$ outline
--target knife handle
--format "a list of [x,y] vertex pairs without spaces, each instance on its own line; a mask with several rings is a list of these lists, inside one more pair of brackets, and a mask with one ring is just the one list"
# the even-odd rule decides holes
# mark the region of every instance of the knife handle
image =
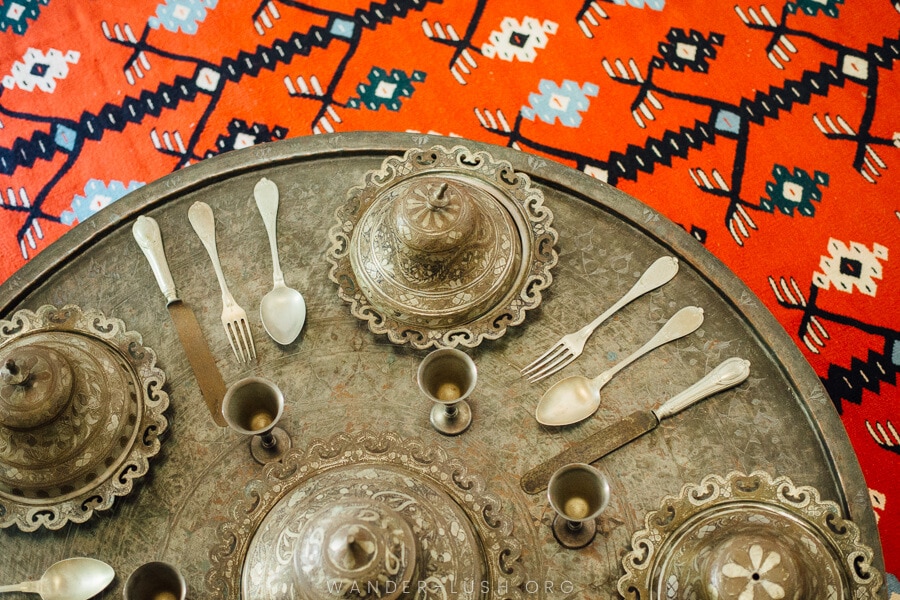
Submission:
[[700,380],[668,400],[652,411],[662,420],[675,414],[703,399],[713,394],[741,383],[749,376],[750,368],[750,362],[744,359],[734,357],[728,359],[721,363]]
[[134,237],[150,265],[157,282],[168,303],[178,301],[175,285],[169,269],[158,224],[152,217],[139,216],[132,229]]

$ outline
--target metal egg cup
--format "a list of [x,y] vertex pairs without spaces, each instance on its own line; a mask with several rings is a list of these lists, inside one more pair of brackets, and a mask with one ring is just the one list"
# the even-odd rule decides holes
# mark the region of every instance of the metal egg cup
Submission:
[[430,422],[437,431],[445,435],[459,435],[469,427],[472,421],[472,409],[467,400],[477,384],[477,368],[473,360],[466,353],[454,348],[442,348],[429,353],[420,364],[417,373],[417,383],[420,389],[434,404],[430,413]]
[[236,382],[229,387],[223,400],[222,413],[229,426],[236,431],[245,435],[252,436],[250,443],[251,455],[260,465],[280,460],[291,447],[291,438],[285,430],[277,426],[284,410],[284,395],[278,386],[269,380],[257,377],[247,377]]
[[574,549],[582,548],[592,543],[597,531],[596,519],[608,504],[610,496],[609,482],[604,474],[590,465],[581,463],[572,463],[557,470],[550,479],[547,492],[550,505],[556,513],[551,527],[555,538],[563,547]]

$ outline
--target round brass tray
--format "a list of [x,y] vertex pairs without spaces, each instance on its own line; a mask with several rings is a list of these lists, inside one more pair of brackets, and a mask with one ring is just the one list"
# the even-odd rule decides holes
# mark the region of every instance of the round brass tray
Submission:
[[[158,559],[178,565],[195,600],[223,599],[207,581],[223,527],[241,526],[231,508],[248,502],[251,481],[271,485],[289,473],[260,467],[252,458],[247,437],[213,423],[146,259],[132,237],[131,226],[140,214],[157,219],[179,295],[194,312],[226,384],[250,375],[271,379],[284,391],[285,411],[279,423],[298,450],[339,435],[392,434],[446,454],[483,482],[483,492],[502,503],[496,514],[510,515],[521,551],[524,580],[515,588],[529,600],[590,600],[614,596],[632,538],[663,499],[712,473],[763,471],[788,476],[798,486],[812,486],[860,529],[860,542],[872,548],[871,568],[883,571],[883,559],[868,490],[842,424],[818,378],[785,331],[752,292],[684,230],[620,191],[573,169],[508,148],[451,138],[380,132],[303,137],[232,152],[195,164],[132,192],[71,231],[0,286],[0,316],[48,304],[89,306],[124,320],[156,352],[171,403],[169,434],[140,490],[85,523],[70,522],[63,530],[23,534],[11,527],[0,531],[0,546],[18,561],[0,561],[0,581],[16,581],[41,573],[51,562],[76,554],[96,557],[113,566],[119,575],[100,599],[121,598],[123,581],[141,563]],[[410,149],[460,145],[508,163],[542,193],[558,236],[553,282],[521,324],[466,351],[478,366],[478,384],[470,397],[473,425],[461,436],[445,437],[430,427],[431,403],[416,386],[416,369],[429,350],[394,343],[351,314],[329,276],[329,232],[351,189],[391,157],[401,157]],[[611,496],[592,545],[579,551],[563,551],[550,530],[553,513],[544,494],[525,495],[518,482],[524,473],[568,447],[637,410],[647,410],[678,393],[730,355],[751,361],[751,376],[743,384],[702,401],[596,463],[610,481]],[[623,370],[604,388],[601,406],[593,417],[571,427],[551,429],[537,425],[533,413],[542,393],[565,374],[597,375],[646,342],[673,313],[687,305],[703,306],[705,319],[698,332],[659,348]],[[252,195],[255,184],[264,176],[279,186],[278,241],[286,284],[304,293],[308,318],[298,341],[284,347],[268,338],[259,319],[259,301],[272,287],[269,243]],[[532,385],[518,372],[563,335],[579,329],[619,299],[654,260],[664,255],[677,257],[680,271],[671,282],[626,306],[594,333],[581,357],[557,376]],[[195,201],[206,201],[215,212],[218,250],[231,292],[247,313],[259,360],[252,365],[236,362],[221,322],[221,294],[204,250],[186,216]],[[228,598],[240,598],[237,588],[228,588]]]
[[[169,405],[168,395],[162,389],[166,376],[156,365],[156,353],[143,345],[140,334],[127,330],[123,321],[105,316],[97,310],[83,310],[74,304],[58,308],[46,304],[36,311],[20,310],[0,323],[0,355],[15,344],[53,346],[83,362],[74,369],[86,381],[76,382],[74,395],[69,406],[43,426],[36,429],[7,429],[0,426],[0,527],[18,526],[23,531],[31,532],[42,528],[59,529],[71,522],[82,523],[96,512],[110,509],[116,498],[130,493],[135,481],[148,473],[149,461],[161,450],[159,436],[167,430],[168,423],[163,413]],[[103,386],[121,384],[119,389],[106,390]]]

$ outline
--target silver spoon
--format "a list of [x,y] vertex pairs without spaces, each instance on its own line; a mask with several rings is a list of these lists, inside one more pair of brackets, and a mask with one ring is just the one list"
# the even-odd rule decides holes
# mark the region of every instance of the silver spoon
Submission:
[[254,195],[256,203],[265,225],[271,249],[274,275],[274,288],[263,297],[260,307],[260,317],[266,332],[278,343],[284,345],[292,343],[298,336],[305,322],[306,316],[306,306],[303,296],[296,290],[285,285],[283,273],[280,267],[276,237],[276,219],[279,201],[279,192],[275,183],[263,177],[254,187]]
[[102,561],[85,557],[77,557],[60,561],[50,566],[38,581],[28,581],[12,585],[0,586],[0,592],[11,592],[16,591],[39,594],[45,600],[86,600],[96,595],[106,588],[112,581],[115,575],[114,569]]
[[698,329],[703,321],[703,309],[692,306],[683,308],[670,318],[654,336],[636,351],[609,369],[592,379],[581,376],[571,376],[561,380],[544,393],[536,408],[535,417],[540,424],[552,426],[562,426],[576,423],[591,416],[600,405],[600,390],[623,368],[650,351],[664,344],[689,334]]

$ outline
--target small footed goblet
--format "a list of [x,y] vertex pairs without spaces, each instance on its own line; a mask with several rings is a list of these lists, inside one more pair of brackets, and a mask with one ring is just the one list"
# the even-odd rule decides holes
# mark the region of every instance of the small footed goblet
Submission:
[[474,389],[477,381],[477,369],[472,359],[467,354],[457,349],[446,348],[436,350],[427,355],[420,364],[417,373],[417,383],[422,392],[434,403],[430,415],[430,422],[437,431],[446,435],[459,435],[468,428],[472,420],[472,411],[467,399]]
[[279,387],[269,380],[257,377],[249,377],[237,381],[229,387],[223,400],[222,413],[228,425],[240,433],[252,436],[250,444],[251,454],[256,461],[263,464],[280,460],[291,447],[291,440],[286,431],[276,426],[283,413],[284,405],[284,396]]
[[557,513],[553,520],[552,529],[555,537],[562,546],[572,549],[585,547],[593,541],[597,531],[596,518],[607,506],[610,495],[610,488],[606,476],[594,467],[581,463],[573,463],[562,467],[553,474],[548,485],[548,497],[551,507]]
[[184,578],[176,567],[164,562],[149,562],[138,567],[128,578],[124,587],[123,594],[124,600],[184,600],[187,592],[187,586]]

